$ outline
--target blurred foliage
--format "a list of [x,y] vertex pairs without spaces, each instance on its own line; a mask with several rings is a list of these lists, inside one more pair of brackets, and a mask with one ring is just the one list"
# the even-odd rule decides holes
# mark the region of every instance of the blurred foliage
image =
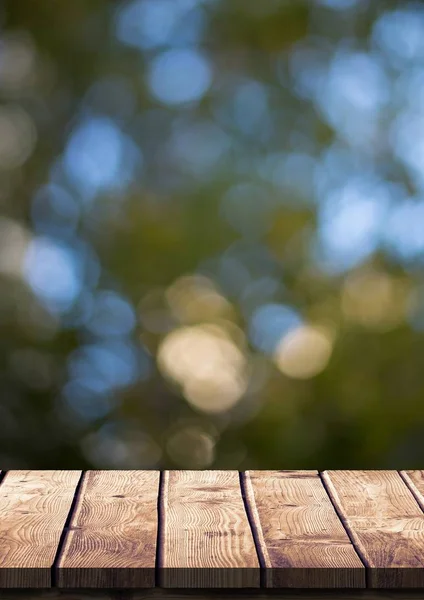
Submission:
[[424,10],[422,2],[367,0],[91,0],[56,1],[3,0],[0,15],[0,466],[10,468],[419,468],[424,461],[424,269]]

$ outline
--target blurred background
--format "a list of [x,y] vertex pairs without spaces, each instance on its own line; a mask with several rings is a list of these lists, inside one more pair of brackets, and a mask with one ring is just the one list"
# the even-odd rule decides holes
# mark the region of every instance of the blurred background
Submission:
[[424,456],[424,3],[401,0],[78,0],[66,1],[3,0],[0,11],[0,452],[1,468],[191,468],[196,469],[421,468]]

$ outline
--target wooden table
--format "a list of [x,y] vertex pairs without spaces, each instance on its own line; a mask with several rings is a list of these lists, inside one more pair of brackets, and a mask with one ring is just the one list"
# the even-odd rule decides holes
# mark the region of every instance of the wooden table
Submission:
[[424,597],[424,471],[237,471],[11,471],[2,474],[0,488],[0,598],[16,597],[11,589],[42,588],[50,599],[71,590],[75,599],[76,589],[138,591],[139,597],[181,597],[183,587],[190,596],[190,588],[203,588],[202,597],[208,597],[205,588],[233,588],[233,593],[223,589],[218,596],[260,596],[293,593],[294,589],[344,589],[348,598],[371,596],[365,588],[399,590],[414,588]]

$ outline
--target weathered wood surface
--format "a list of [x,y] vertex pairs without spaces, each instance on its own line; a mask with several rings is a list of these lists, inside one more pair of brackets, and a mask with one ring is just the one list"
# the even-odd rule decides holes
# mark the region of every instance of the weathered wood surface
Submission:
[[415,587],[424,588],[424,513],[399,473],[392,471],[326,471],[323,476],[330,494],[363,560],[368,568],[369,578],[369,587],[375,588],[394,587],[392,588]]
[[[110,471],[9,471],[0,481],[0,598],[19,597],[19,588],[25,588],[28,599],[50,593],[50,598],[69,597],[78,600],[90,591],[103,591],[104,598],[176,598],[186,594],[196,598],[207,597],[211,588],[221,588],[215,594],[288,597],[302,590],[311,597],[322,598],[317,590],[333,588],[334,597],[371,598],[374,591],[379,598],[405,597],[416,589],[420,599],[424,600],[424,471],[256,471],[239,472],[233,471]],[[405,596],[391,596],[401,590]],[[54,588],[37,592],[35,588]]]
[[317,471],[287,473],[276,471],[248,471],[245,475],[246,492],[254,526],[266,569],[265,578],[266,587],[323,588],[348,588],[365,587],[365,569],[331,503]]
[[92,471],[85,474],[72,518],[57,565],[57,575],[58,587],[75,588],[83,587],[90,588],[132,588],[155,587],[155,571],[157,528],[157,509],[159,485],[159,471]]
[[400,473],[405,482],[413,494],[422,510],[424,511],[424,470],[410,470],[406,471],[401,471]]
[[420,590],[358,589],[295,590],[291,589],[217,589],[169,589],[157,587],[153,589],[131,590],[98,590],[94,589],[84,590],[68,590],[57,588],[42,590],[0,590],[0,600],[232,600],[236,599],[241,600],[422,600],[423,596]]
[[205,588],[260,587],[260,567],[251,530],[245,510],[240,487],[239,475],[237,471],[165,471],[161,501],[162,524],[161,529],[159,563],[159,584],[164,587],[184,588],[197,587]]
[[0,588],[13,587],[51,587],[51,568],[55,559],[61,537],[81,473],[80,471],[13,471],[6,474],[0,486]]

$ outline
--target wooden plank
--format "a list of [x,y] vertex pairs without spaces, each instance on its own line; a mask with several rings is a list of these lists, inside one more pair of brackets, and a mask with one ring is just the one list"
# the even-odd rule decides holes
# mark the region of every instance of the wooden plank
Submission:
[[424,511],[424,470],[407,470],[400,473],[405,482],[413,494],[422,510]]
[[283,471],[247,471],[244,476],[246,495],[248,502],[249,512],[265,569],[265,587],[281,588],[365,588],[365,569],[336,513],[317,472],[292,471],[288,473]]
[[322,474],[328,490],[344,521],[354,543],[369,569],[368,586],[374,588],[391,588],[424,587],[424,514],[398,472],[386,471],[328,471]]
[[163,490],[161,497],[161,513],[159,571],[159,582],[161,586],[169,588],[207,588],[260,587],[260,567],[252,534],[245,510],[240,487],[239,475],[237,471],[166,471],[164,475]]
[[245,471],[250,474],[254,473],[258,474],[260,473],[269,474],[273,473],[277,475],[279,479],[286,478],[293,478],[297,479],[306,478],[312,478],[310,477],[318,478],[319,474],[317,470],[282,470],[278,471],[262,470],[258,470],[254,471]]
[[73,588],[90,587],[116,588],[154,587],[157,529],[158,524],[157,509],[160,472],[156,471],[89,471],[85,475],[75,509],[57,566],[57,579],[59,587]]
[[0,587],[46,588],[51,586],[51,568],[55,559],[61,535],[70,510],[81,471],[20,471],[14,470],[7,473],[0,487]]
[[233,600],[237,599],[242,600],[422,600],[422,594],[417,590],[394,590],[350,589],[340,590],[334,589],[326,590],[312,589],[298,590],[294,589],[276,590],[262,588],[250,589],[209,589],[189,590],[170,588],[166,589],[157,587],[152,589],[128,590],[110,590],[82,589],[76,590],[53,588],[46,590],[0,590],[0,600]]

